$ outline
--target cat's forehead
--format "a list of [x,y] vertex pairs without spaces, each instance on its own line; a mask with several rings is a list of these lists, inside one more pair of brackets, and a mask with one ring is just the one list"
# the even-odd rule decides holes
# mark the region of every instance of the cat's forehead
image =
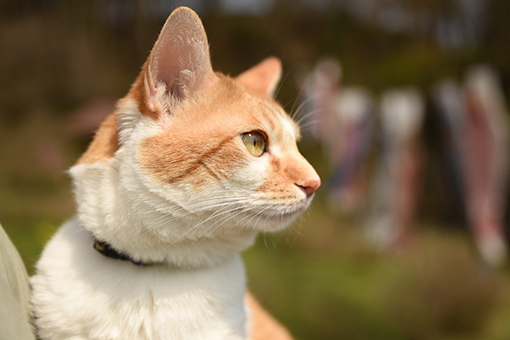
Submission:
[[300,139],[300,133],[297,125],[289,116],[280,105],[270,99],[266,106],[258,112],[253,113],[258,116],[265,128],[264,130],[269,136],[272,141],[281,141],[294,142]]
[[267,96],[247,90],[233,79],[226,77],[215,87],[210,89],[197,100],[192,100],[182,106],[177,114],[177,120],[181,120],[180,128],[200,127],[207,130],[228,133],[229,130],[232,134],[247,132],[251,130],[261,130],[269,135],[279,139],[289,135],[295,140],[300,139],[300,133],[297,125],[277,102]]

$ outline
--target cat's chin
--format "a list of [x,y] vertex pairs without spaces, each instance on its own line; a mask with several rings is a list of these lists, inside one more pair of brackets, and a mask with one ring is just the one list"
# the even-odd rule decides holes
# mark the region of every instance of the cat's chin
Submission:
[[312,199],[308,199],[301,202],[290,206],[280,207],[276,206],[272,209],[263,209],[260,211],[256,211],[250,210],[243,213],[243,219],[248,220],[247,226],[252,228],[257,231],[264,232],[278,232],[288,227],[308,208],[311,203]]

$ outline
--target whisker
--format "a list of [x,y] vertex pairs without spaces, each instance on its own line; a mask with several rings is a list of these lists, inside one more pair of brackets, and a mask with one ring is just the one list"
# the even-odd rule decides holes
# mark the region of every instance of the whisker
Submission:
[[308,112],[300,117],[297,121],[295,121],[298,126],[300,126],[300,125],[303,121],[307,119],[311,116],[315,115],[318,113],[323,112],[326,110],[322,108],[320,108]]
[[207,231],[207,230],[194,241],[190,246],[187,251],[197,247],[206,239],[219,228],[228,221],[243,213],[243,211],[242,211],[230,216],[230,215],[223,218],[216,222],[212,225],[209,228],[210,231],[207,235],[203,236]]
[[[217,217],[228,213],[239,208],[236,206],[231,209],[225,209],[232,206],[232,203],[228,202],[223,202],[219,209],[214,212],[207,218],[199,223],[188,229],[185,233],[181,235],[162,250],[159,254],[160,254],[167,250],[167,249],[175,244],[198,229],[207,222]],[[237,200],[238,203],[245,203],[241,200]],[[246,202],[250,201],[250,200],[247,199]]]
[[[203,237],[202,236],[206,233],[204,232],[200,237],[196,240],[201,239],[200,240],[195,246],[195,248],[206,239],[213,233],[227,222],[240,215],[246,212],[248,212],[244,210],[241,210],[235,214],[219,220],[209,227],[209,229],[211,229],[208,234]],[[255,224],[257,224],[261,217],[263,216],[262,213],[272,207],[273,206],[269,205],[257,213],[253,216],[251,216],[251,219],[247,221],[247,223],[249,222],[258,215],[260,215],[259,218]],[[237,222],[227,230],[227,233],[240,223],[250,216],[246,216]],[[196,242],[195,240],[188,250],[192,249],[192,248]],[[219,224],[215,227],[213,227],[217,224]]]
[[[303,83],[297,95],[293,105],[290,112],[291,112],[291,118],[293,118],[294,120],[296,110],[295,112],[294,110],[295,108],[298,103],[299,99],[302,97],[303,93],[306,89],[307,88],[310,81],[311,81],[309,77],[307,77]],[[308,97],[312,97],[316,95],[311,95],[313,96],[306,96]],[[304,101],[310,100],[307,98]]]
[[182,235],[177,239],[170,244],[171,245],[175,244],[178,241],[192,232],[198,229],[204,224],[212,219],[227,213],[236,209],[237,208],[226,209],[232,206],[229,203],[228,206],[226,205],[217,210],[208,217],[197,224],[190,228]]
[[311,121],[310,121],[300,126],[300,130],[303,132],[306,131],[312,127],[316,126],[317,125],[323,120],[319,119],[316,119]]
[[295,66],[292,66],[286,74],[280,83],[277,90],[274,95],[274,98],[278,98],[277,97],[285,81],[290,74],[292,70],[293,70]]
[[[203,202],[199,201],[191,205],[189,205],[185,211],[187,214],[181,216],[189,215],[193,214],[214,208],[220,205],[233,203],[238,202],[240,203],[249,202],[252,198],[242,195],[234,196],[231,195],[227,196],[223,196],[215,197],[207,201]],[[200,208],[200,209],[195,211],[196,208]],[[246,192],[252,193],[252,191],[248,191]]]
[[298,118],[300,116],[301,112],[306,106],[307,105],[318,97],[321,94],[312,94],[314,95],[310,95],[301,102],[295,111],[293,106],[291,117],[294,119]]

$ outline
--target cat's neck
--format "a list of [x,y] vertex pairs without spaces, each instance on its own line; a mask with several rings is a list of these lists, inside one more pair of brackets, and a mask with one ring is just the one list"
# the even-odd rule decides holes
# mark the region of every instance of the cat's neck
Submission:
[[[126,254],[135,261],[166,263],[179,267],[204,267],[218,264],[232,257],[253,244],[256,236],[255,232],[240,227],[233,232],[225,233],[216,228],[214,218],[207,222],[211,225],[207,232],[193,232],[196,226],[203,223],[208,217],[193,214],[189,216],[182,213],[183,208],[175,206],[166,210],[158,209],[158,197],[146,190],[132,190],[137,183],[123,183],[119,174],[119,169],[111,163],[114,159],[107,162],[99,162],[92,164],[82,164],[74,166],[70,171],[75,185],[75,193],[78,209],[78,217],[82,226],[100,239],[108,243],[118,251]],[[172,209],[176,212],[171,214]]]

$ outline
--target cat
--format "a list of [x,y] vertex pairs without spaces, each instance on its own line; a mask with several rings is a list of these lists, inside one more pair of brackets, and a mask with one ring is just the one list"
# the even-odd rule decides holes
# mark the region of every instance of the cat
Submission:
[[70,170],[78,213],[57,232],[44,249],[31,282],[33,293],[31,301],[39,337],[43,340],[50,339],[165,339],[280,340],[291,339],[290,334],[266,312],[246,290],[245,272],[239,253],[252,245],[258,232],[277,232],[288,226],[309,206],[320,183],[319,175],[298,151],[299,129],[273,97],[281,72],[281,62],[272,56],[234,78],[212,71],[208,42],[201,19],[189,8],[177,7],[168,18],[140,74],[125,97],[118,101],[116,111],[105,119],[85,153]]

